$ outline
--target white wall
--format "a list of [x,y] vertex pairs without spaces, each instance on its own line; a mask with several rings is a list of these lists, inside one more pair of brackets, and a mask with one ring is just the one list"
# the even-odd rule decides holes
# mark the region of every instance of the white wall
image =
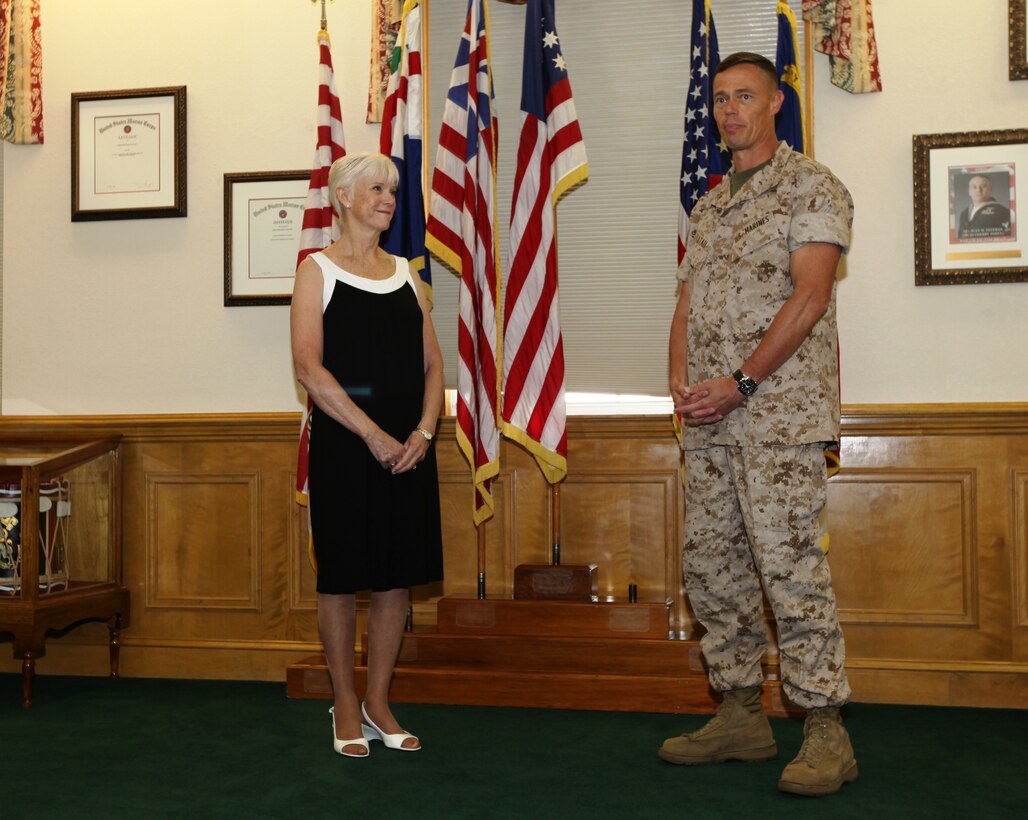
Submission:
[[[132,413],[293,410],[299,406],[289,355],[288,307],[223,307],[223,173],[311,168],[314,153],[320,6],[301,0],[47,0],[42,11],[46,143],[42,146],[5,146],[4,357],[3,413]],[[70,223],[70,93],[165,86],[187,85],[188,157],[188,218]],[[372,6],[362,0],[341,0],[328,6],[329,27],[349,149],[377,149],[379,127],[364,124]]]
[[[291,375],[287,307],[223,308],[222,173],[309,168],[313,153],[318,7],[302,0],[48,0],[43,9],[45,146],[4,146],[3,414],[158,413],[295,410],[300,406]],[[816,58],[815,151],[851,188],[857,207],[853,246],[839,294],[844,403],[1027,401],[1028,284],[913,287],[911,134],[1024,127],[1028,82],[1008,82],[1006,4],[997,0],[876,0],[874,7],[885,92],[854,97],[828,84],[825,57]],[[70,93],[187,84],[189,218],[70,223]],[[339,0],[327,9],[349,150],[376,148],[379,127],[364,125],[370,17],[368,0]]]
[[852,250],[838,291],[843,403],[994,402],[1028,401],[1028,283],[914,287],[912,135],[1028,127],[1028,81],[1008,81],[1007,3],[1000,0],[875,0],[873,7],[883,80],[883,93],[853,96],[829,84],[826,58],[816,60],[815,153],[849,186],[856,205]]

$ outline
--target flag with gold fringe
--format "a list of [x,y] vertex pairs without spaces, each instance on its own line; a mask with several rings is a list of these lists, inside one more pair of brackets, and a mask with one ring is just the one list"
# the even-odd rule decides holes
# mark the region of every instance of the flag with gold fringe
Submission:
[[319,55],[319,71],[316,148],[302,223],[301,238],[297,266],[309,255],[325,248],[339,237],[339,228],[334,219],[328,187],[328,175],[333,162],[346,154],[345,150],[340,100],[335,86],[328,31],[322,28],[318,33]]
[[[335,87],[328,31],[323,29],[318,33],[319,53],[319,71],[316,149],[302,224],[301,245],[297,262],[297,267],[309,255],[325,248],[338,236],[338,226],[334,223],[332,209],[328,194],[328,177],[332,162],[345,155],[341,106]],[[309,447],[313,401],[308,397],[301,425],[301,433],[298,448],[296,483],[296,499],[302,506],[309,506]],[[312,542],[308,546],[308,553],[312,566],[316,568]]]
[[554,0],[527,0],[521,104],[521,128],[509,232],[508,274],[504,312],[502,432],[531,451],[549,484],[561,481],[567,474],[567,451],[564,359],[559,309],[556,207],[561,197],[588,179],[587,157],[555,20]]
[[776,9],[777,19],[777,39],[776,68],[779,79],[779,87],[785,97],[776,118],[776,133],[779,139],[788,143],[793,150],[809,155],[804,116],[802,78],[799,61],[799,53],[796,18],[792,10],[786,2],[778,2]]
[[498,302],[500,289],[495,198],[497,135],[489,46],[487,0],[469,0],[465,25],[457,53],[444,108],[431,187],[426,246],[460,276],[456,416],[458,445],[471,466],[473,483],[473,519],[476,527],[493,515],[494,503],[490,485],[499,471],[499,430],[497,417],[500,349]]
[[405,0],[399,35],[393,51],[392,71],[384,107],[380,137],[380,152],[392,158],[398,172],[397,199],[392,222],[382,238],[382,247],[390,253],[408,259],[411,270],[420,274],[430,306],[432,302],[430,262],[425,249],[426,224],[422,179],[424,112],[424,87],[423,66],[426,62],[423,33],[423,5],[420,0]]

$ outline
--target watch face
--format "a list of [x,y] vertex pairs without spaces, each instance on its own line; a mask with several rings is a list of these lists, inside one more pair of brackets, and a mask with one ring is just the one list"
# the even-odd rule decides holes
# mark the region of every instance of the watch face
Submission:
[[733,373],[733,377],[736,380],[738,389],[743,395],[748,396],[754,394],[757,388],[757,384],[754,379],[743,374],[740,369]]

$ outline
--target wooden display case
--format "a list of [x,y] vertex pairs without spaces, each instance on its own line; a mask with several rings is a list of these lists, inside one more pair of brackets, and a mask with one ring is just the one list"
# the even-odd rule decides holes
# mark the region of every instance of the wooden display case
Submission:
[[0,440],[0,635],[12,634],[14,657],[22,659],[23,707],[30,708],[36,659],[44,655],[48,632],[68,630],[86,621],[108,622],[111,677],[118,677],[119,631],[129,623],[129,591],[122,583],[122,563],[120,510],[121,484],[120,435],[93,440],[67,437],[3,436]]

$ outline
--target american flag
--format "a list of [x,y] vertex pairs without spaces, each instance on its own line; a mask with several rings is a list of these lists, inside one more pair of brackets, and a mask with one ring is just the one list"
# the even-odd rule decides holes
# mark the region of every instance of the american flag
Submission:
[[688,237],[688,217],[699,198],[721,181],[727,163],[722,155],[713,115],[713,76],[719,62],[716,32],[708,0],[693,0],[690,57],[690,79],[685,114],[678,240],[678,263],[682,262]]
[[422,59],[423,49],[421,0],[405,0],[400,31],[393,53],[393,62],[383,114],[383,122],[380,134],[380,152],[393,159],[399,173],[396,206],[390,228],[383,236],[382,247],[391,253],[409,260],[411,269],[419,272],[431,303],[431,276],[429,263],[425,250],[425,217],[422,184],[423,132],[423,88]]
[[500,284],[495,209],[497,126],[493,113],[493,93],[489,54],[486,0],[469,0],[466,21],[452,75],[444,109],[431,190],[426,246],[460,275],[458,345],[457,441],[472,469],[474,492],[473,518],[476,526],[493,515],[491,481],[499,471],[499,434],[497,420],[499,358],[498,297]]
[[550,484],[565,478],[567,449],[564,386],[564,361],[559,312],[555,206],[563,195],[588,178],[587,158],[555,23],[554,0],[527,0],[521,108],[521,129],[509,235],[509,272],[505,298],[503,356],[503,434],[521,443],[533,454]]
[[[331,204],[328,198],[328,174],[333,161],[345,155],[340,101],[335,89],[328,32],[322,28],[318,35],[320,62],[319,70],[317,138],[314,162],[302,224],[301,245],[297,266],[309,255],[325,248],[338,236],[338,230],[333,224]],[[309,494],[308,479],[309,436],[313,404],[309,397],[303,417],[298,452],[296,484],[297,501],[306,506]]]
[[320,64],[319,69],[317,136],[315,154],[303,219],[297,266],[309,255],[325,248],[339,237],[338,226],[334,224],[328,188],[328,176],[332,163],[345,154],[341,105],[335,86],[328,31],[322,28],[318,35]]

